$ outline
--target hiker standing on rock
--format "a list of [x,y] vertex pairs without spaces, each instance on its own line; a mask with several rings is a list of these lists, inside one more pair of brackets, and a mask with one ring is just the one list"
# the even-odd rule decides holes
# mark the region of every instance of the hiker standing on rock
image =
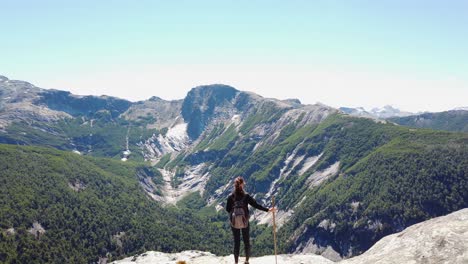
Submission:
[[237,264],[238,262],[240,247],[240,233],[242,232],[243,239],[245,248],[246,259],[245,264],[249,264],[250,249],[249,218],[249,211],[248,206],[249,204],[255,208],[267,212],[271,212],[275,210],[275,208],[267,208],[257,203],[255,199],[247,193],[246,193],[244,189],[245,185],[245,180],[241,177],[237,177],[234,182],[234,189],[233,193],[228,196],[226,207],[226,211],[229,212],[230,216],[231,227],[233,235],[234,241],[234,253],[235,263]]

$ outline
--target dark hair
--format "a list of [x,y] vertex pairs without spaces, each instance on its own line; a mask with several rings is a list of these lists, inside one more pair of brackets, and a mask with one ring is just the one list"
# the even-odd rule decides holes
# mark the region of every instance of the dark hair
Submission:
[[243,177],[240,176],[236,178],[234,182],[234,190],[233,194],[236,196],[241,196],[245,195],[245,192],[242,185],[245,184],[245,179],[244,181]]

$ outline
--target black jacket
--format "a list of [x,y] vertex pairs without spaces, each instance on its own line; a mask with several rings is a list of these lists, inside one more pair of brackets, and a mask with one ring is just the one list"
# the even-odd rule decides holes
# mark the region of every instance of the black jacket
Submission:
[[[246,203],[244,209],[247,215],[248,216],[249,216],[249,212],[248,207],[249,204],[253,207],[260,210],[267,212],[269,211],[269,209],[257,203],[257,202],[250,194],[246,193],[245,192],[246,199]],[[227,200],[226,207],[227,208],[225,208],[227,212],[231,213],[233,209],[235,199],[237,201],[243,200],[244,196],[237,196],[237,198],[234,194],[230,194]]]

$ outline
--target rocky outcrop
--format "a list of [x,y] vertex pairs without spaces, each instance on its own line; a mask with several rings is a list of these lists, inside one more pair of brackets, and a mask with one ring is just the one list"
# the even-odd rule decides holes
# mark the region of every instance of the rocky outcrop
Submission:
[[402,232],[390,235],[378,241],[375,245],[362,255],[349,259],[339,263],[348,264],[372,264],[376,263],[383,264],[411,263],[418,264],[457,264],[468,263],[468,208],[450,214],[445,216],[439,217],[408,227]]
[[4,129],[13,122],[24,122],[29,124],[33,122],[44,122],[46,123],[64,118],[70,117],[70,115],[64,112],[53,110],[44,105],[37,103],[37,101],[41,99],[41,95],[45,90],[39,88],[28,82],[14,80],[10,80],[4,76],[0,76],[0,130]]
[[[154,134],[149,138],[143,141],[138,144],[143,151],[146,160],[156,161],[164,155],[174,153],[178,153],[186,149],[190,145],[190,141],[187,132],[187,123],[178,123],[168,129],[165,134]],[[180,119],[176,118],[173,122],[176,122]]]
[[[208,252],[194,251],[186,251],[179,253],[168,254],[164,253],[151,251],[138,256],[127,258],[123,260],[111,262],[117,264],[171,264],[184,263],[183,260],[187,264],[230,264],[234,263],[233,255],[221,257],[218,257]],[[299,264],[332,264],[333,262],[320,256],[309,254],[311,255],[281,255],[277,256],[278,263]],[[249,263],[254,264],[270,264],[275,263],[275,256],[263,256],[263,257],[250,258]],[[244,258],[240,257],[240,263],[243,263]]]
[[[278,255],[278,263],[291,264],[330,264],[334,263],[341,264],[419,264],[463,264],[468,263],[468,208],[444,216],[435,218],[409,227],[403,231],[383,238],[364,254],[350,259],[334,262],[321,256],[310,254]],[[117,264],[143,263],[174,264],[178,261],[184,261],[188,264],[234,263],[233,256],[218,257],[208,252],[192,251],[186,251],[179,253],[168,254],[159,252],[150,252],[113,262]],[[250,259],[250,264],[270,264],[275,262],[275,256],[264,256]],[[241,257],[241,264],[244,259]]]

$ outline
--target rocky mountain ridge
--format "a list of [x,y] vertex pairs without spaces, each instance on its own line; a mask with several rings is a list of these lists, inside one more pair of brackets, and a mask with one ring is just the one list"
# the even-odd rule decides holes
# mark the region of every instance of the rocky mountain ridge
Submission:
[[463,108],[457,108],[459,109],[436,113],[426,113],[417,115],[413,115],[404,117],[397,117],[389,118],[388,121],[394,122],[400,125],[417,128],[422,128],[440,130],[450,131],[457,132],[468,132],[468,110],[464,110]]

